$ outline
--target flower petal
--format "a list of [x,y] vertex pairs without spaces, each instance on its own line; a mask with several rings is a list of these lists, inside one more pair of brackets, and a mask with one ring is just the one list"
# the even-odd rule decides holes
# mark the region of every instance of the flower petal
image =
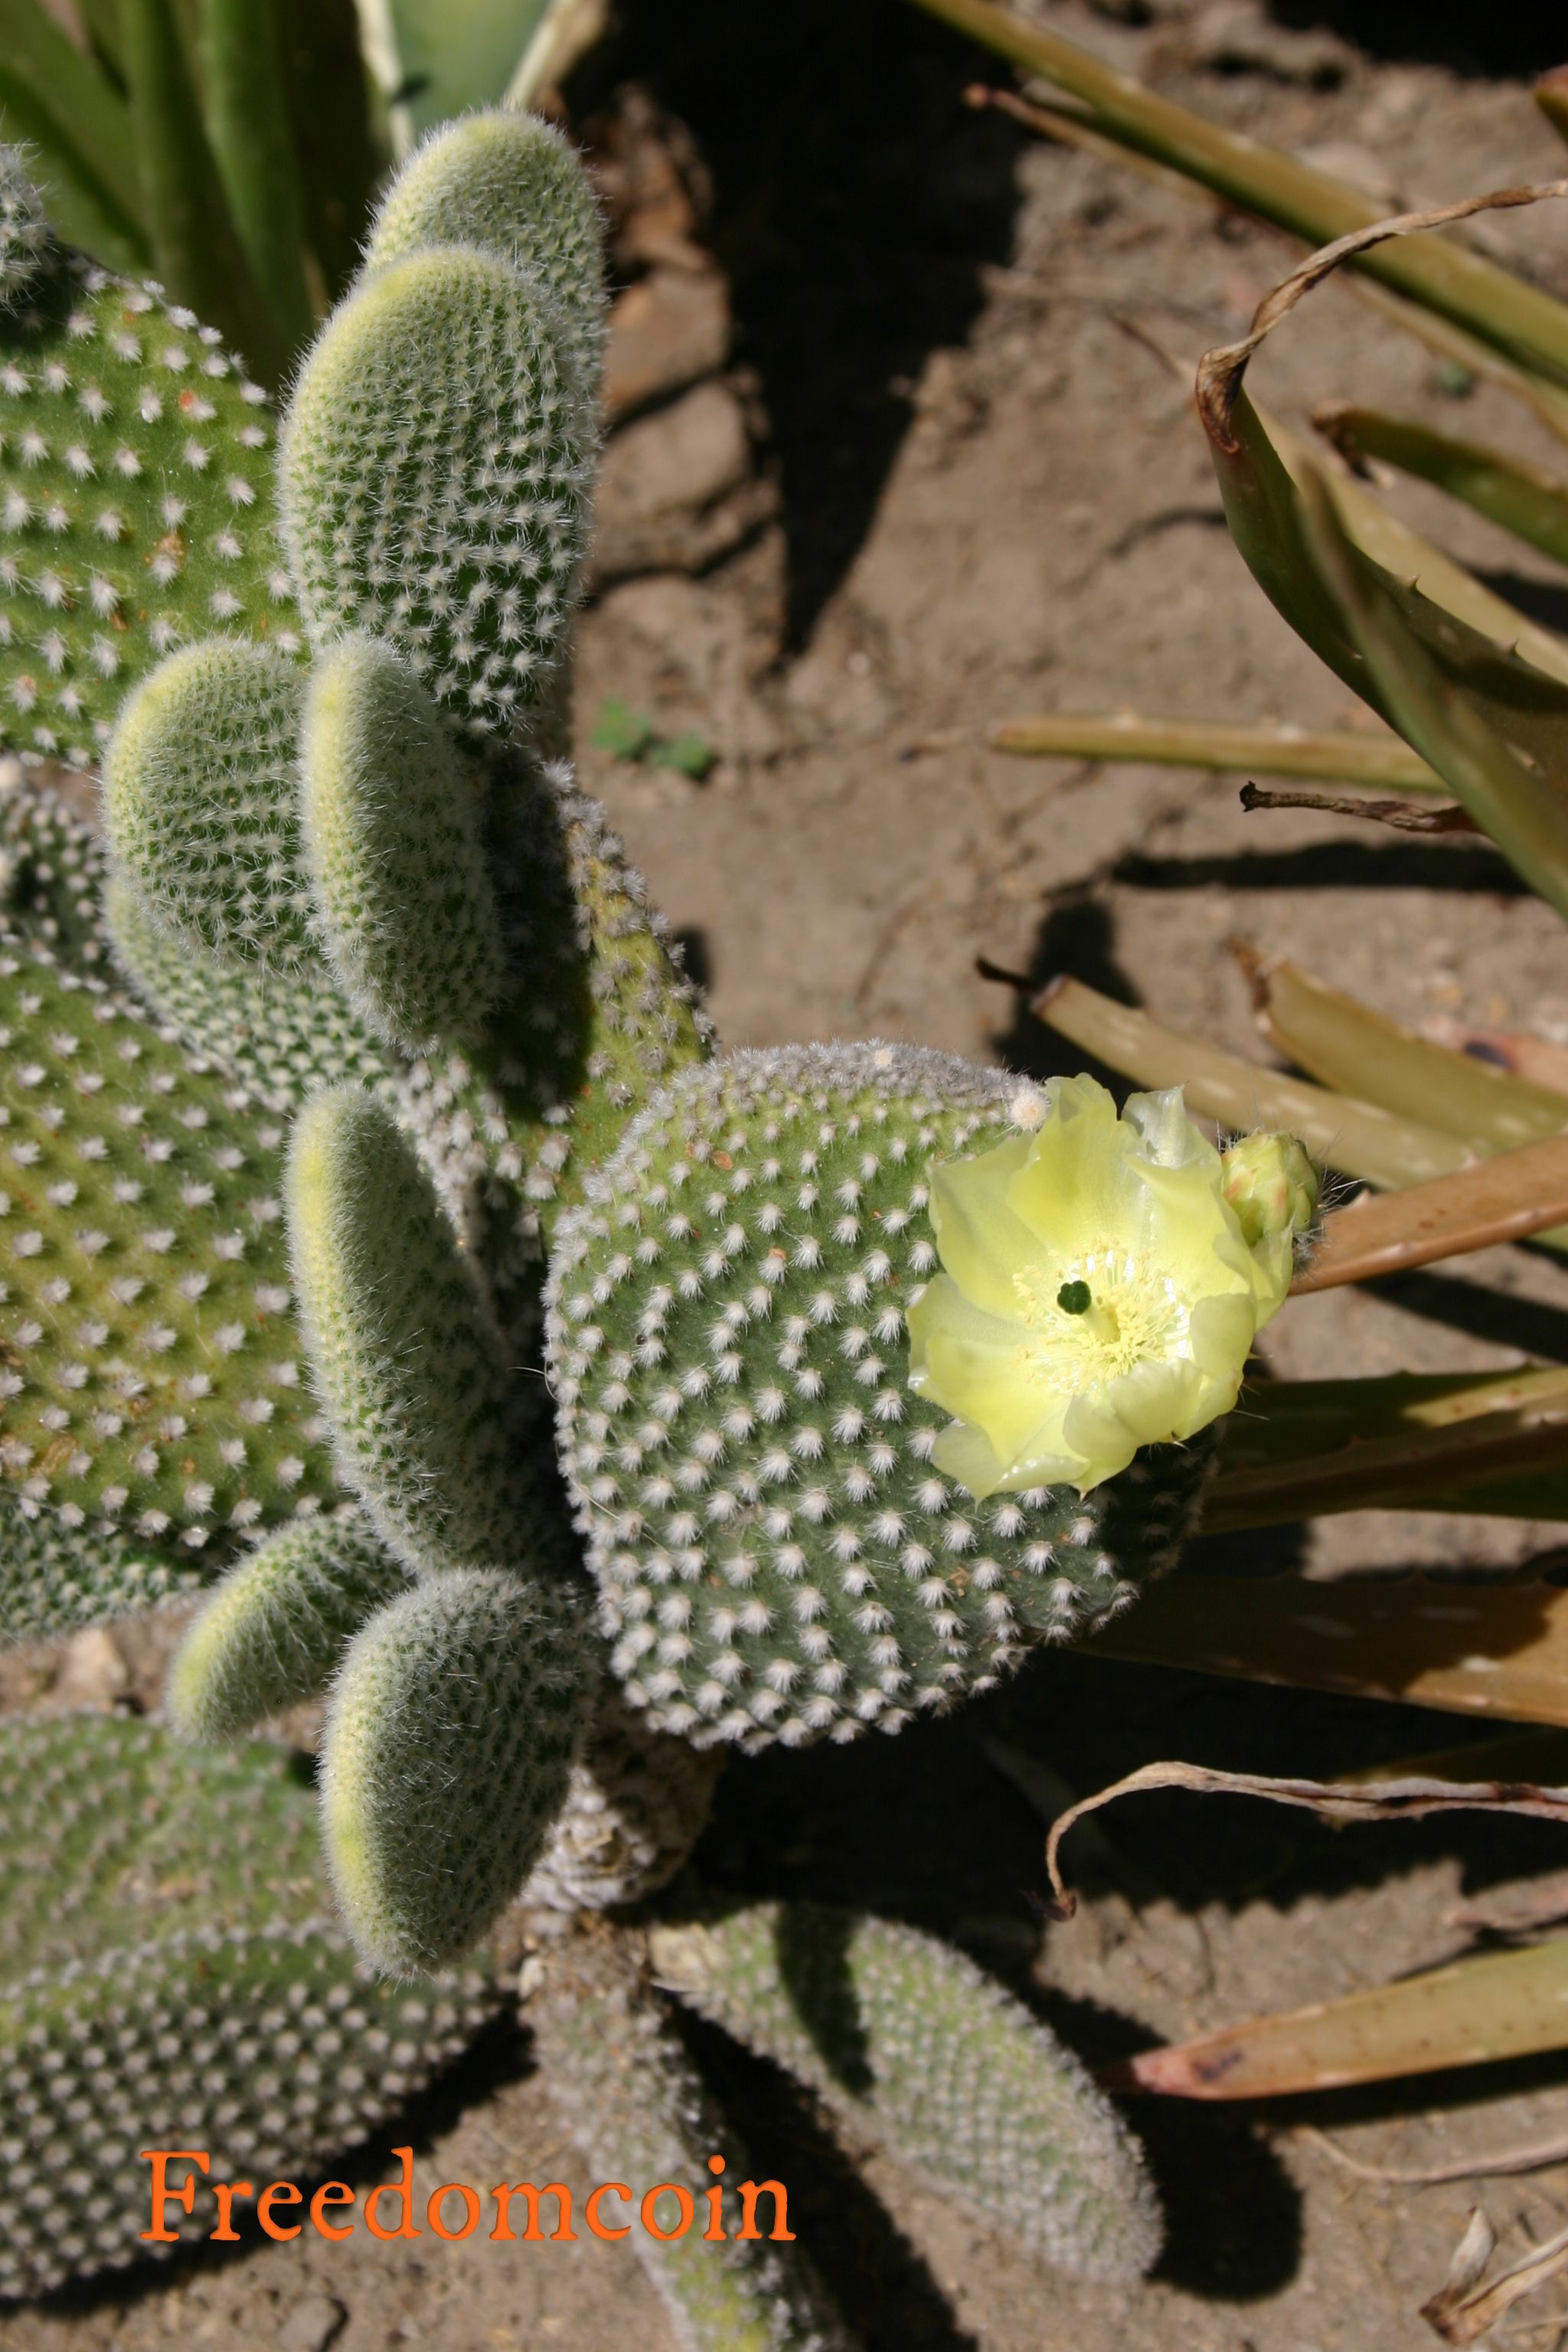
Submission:
[[969,1299],[994,1314],[1011,1315],[1016,1309],[1014,1273],[1037,1255],[1037,1242],[1007,1204],[1007,1187],[1028,1156],[1034,1138],[1023,1133],[976,1157],[938,1164],[931,1172],[931,1216],[943,1266]]

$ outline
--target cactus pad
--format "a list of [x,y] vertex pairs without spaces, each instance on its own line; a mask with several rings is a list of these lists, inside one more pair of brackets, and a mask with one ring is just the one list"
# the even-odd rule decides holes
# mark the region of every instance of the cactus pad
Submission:
[[321,1691],[353,1634],[379,1608],[404,1590],[407,1577],[360,1521],[320,1518],[279,1530],[226,1575],[189,1630],[170,1668],[165,1701],[175,1729],[187,1739],[217,1743],[250,1730],[268,1717]]
[[374,1616],[351,1644],[332,1692],[322,1759],[322,1821],[329,1863],[355,1945],[373,1965],[394,1973],[429,1967],[465,1950],[524,1885],[566,1797],[569,1774],[590,1720],[596,1671],[574,1596],[509,1571],[457,1570],[416,1586]]
[[[760,2199],[752,2240],[740,2239],[737,2184],[747,2176],[745,2156],[718,2111],[647,1972],[637,1940],[587,1931],[545,1957],[527,2010],[548,2085],[563,2123],[598,2179],[685,2188],[694,2209],[692,2227],[666,2243],[637,2231],[631,2240],[667,2304],[683,2352],[852,2352],[852,2344],[799,2244],[772,2241],[772,2199]],[[723,2243],[707,2241],[713,2154],[724,2158]],[[668,2197],[656,2210],[661,2227],[672,2231],[679,2217]]]
[[0,147],[0,309],[13,308],[38,277],[53,241],[40,193],[31,181],[22,153],[13,146]]
[[605,331],[601,221],[592,188],[573,150],[561,133],[533,114],[496,110],[441,125],[410,155],[379,208],[366,248],[366,268],[373,272],[431,244],[469,245],[510,263],[545,289],[563,318],[565,341],[586,393],[595,398]]
[[57,250],[12,308],[0,307],[0,744],[85,768],[99,761],[124,692],[172,649],[216,627],[232,628],[289,650],[300,642],[276,538],[271,476],[273,425],[263,394],[214,333],[154,291],[110,276],[77,254]]
[[910,1047],[859,1045],[751,1052],[683,1074],[636,1118],[583,1205],[562,1217],[550,1276],[550,1373],[559,1402],[561,1446],[613,1639],[616,1671],[658,1726],[700,1743],[850,1737],[870,1722],[888,1729],[990,1683],[1020,1659],[1028,1635],[1079,1636],[1133,1597],[1129,1575],[1169,1565],[1194,1514],[1209,1449],[1152,1451],[1110,1492],[1045,1490],[981,1505],[931,1465],[931,1448],[947,1418],[908,1391],[904,1307],[938,1261],[926,1213],[929,1161],[992,1139],[1020,1089],[1004,1075]]
[[[144,2258],[151,2169],[137,2152],[149,2147],[206,2148],[214,2179],[290,2177],[356,2144],[458,2053],[499,2003],[499,1989],[486,1969],[403,1987],[373,1980],[323,1914],[329,1898],[315,1857],[314,1805],[285,1751],[255,1744],[235,1755],[192,1753],[144,1724],[80,1717],[0,1725],[0,2146],[6,2151],[0,2197],[0,2296],[40,2294],[67,2279]],[[193,2218],[165,2209],[188,2237],[205,2237],[216,2223],[216,2207],[198,2188]]]
[[127,700],[110,740],[105,772],[104,811],[110,852],[117,867],[167,917],[194,932],[211,952],[295,963],[310,952],[310,898],[303,882],[294,775],[304,670],[274,649],[221,636],[204,640],[168,657]]
[[0,1492],[0,1643],[43,1639],[153,1609],[202,1589],[211,1572],[196,1555],[148,1543],[129,1542],[111,1534],[85,1528],[68,1530],[51,1515],[28,1516],[16,1496]]
[[361,281],[328,322],[300,373],[282,439],[280,494],[291,572],[309,630],[318,642],[356,626],[386,635],[404,652],[420,680],[457,720],[478,731],[509,731],[521,718],[562,656],[587,533],[595,425],[587,402],[556,348],[553,309],[510,266],[468,247],[444,246],[415,253]]
[[959,1952],[909,1927],[822,1906],[795,1903],[748,1907],[706,1924],[656,1927],[650,1938],[658,1979],[706,2017],[815,2089],[860,2130],[879,2136],[939,2189],[955,2189],[1025,2250],[1089,2279],[1131,2281],[1152,2266],[1163,2238],[1157,2204],[1136,2144],[1082,2066],[1026,2010]]
[[48,1507],[68,1526],[110,1521],[128,1535],[196,1549],[316,1510],[337,1491],[300,1366],[282,1223],[281,1129],[207,1064],[171,1044],[126,1002],[16,940],[0,951],[0,1473],[28,1506]]
[[416,1573],[467,1566],[534,1566],[561,1553],[554,1507],[526,1441],[531,1402],[508,1374],[501,1346],[475,1276],[412,1146],[384,1107],[357,1088],[344,1087],[314,1097],[296,1122],[289,1168],[289,1234],[314,1381],[331,1426],[341,1464],[383,1541]]
[[307,860],[314,888],[314,927],[340,984],[357,1013],[379,1034],[416,1051],[432,1039],[475,1035],[502,982],[502,950],[495,898],[486,867],[479,777],[461,757],[438,711],[390,647],[356,634],[325,649],[312,670],[300,746],[301,812]]

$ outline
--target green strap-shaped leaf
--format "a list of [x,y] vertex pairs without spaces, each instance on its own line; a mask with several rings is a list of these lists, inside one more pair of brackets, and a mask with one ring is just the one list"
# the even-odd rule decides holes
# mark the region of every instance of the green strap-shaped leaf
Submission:
[[[1508,692],[1516,682],[1506,661],[1478,646],[1458,620],[1424,604],[1413,589],[1404,594],[1363,558],[1342,530],[1325,488],[1310,481],[1303,485],[1302,520],[1315,569],[1337,595],[1358,652],[1392,724],[1447,782],[1477,824],[1489,834],[1529,884],[1564,915],[1568,909],[1568,690],[1525,674],[1522,711]],[[1555,757],[1550,769],[1527,764],[1513,743],[1548,732]],[[1545,723],[1528,732],[1520,719],[1529,715]]]
[[276,384],[282,375],[289,348],[269,310],[242,245],[204,128],[171,0],[121,0],[120,19],[124,63],[141,171],[143,211],[159,275],[174,297],[225,327],[266,383]]
[[1140,2089],[1201,2099],[1237,2099],[1333,2088],[1557,2050],[1568,2043],[1568,1937],[1528,1948],[1486,1955],[1291,2013],[1253,2019],[1181,2045],[1140,2053],[1128,2063],[1127,2073]]
[[1318,410],[1313,421],[1352,464],[1377,459],[1432,483],[1561,562],[1568,563],[1568,482],[1486,445],[1442,434],[1418,422],[1336,402]]
[[458,1570],[423,1582],[381,1609],[353,1639],[333,1686],[321,1760],[322,1822],[327,1855],[342,1910],[360,1952],[373,1966],[395,1974],[435,1966],[463,1953],[522,1887],[566,1799],[571,1768],[590,1726],[597,1672],[579,1596],[529,1573]]
[[[4,79],[47,119],[52,134],[46,146],[68,164],[71,178],[86,182],[127,237],[135,242],[146,234],[136,144],[131,111],[106,75],[79,50],[38,0],[0,0],[0,53]],[[15,136],[19,126],[8,125],[8,135]]]
[[282,24],[279,0],[200,0],[199,37],[205,120],[217,171],[254,278],[286,351],[306,341],[315,322],[303,259],[303,210],[300,169],[294,147],[284,71]]
[[903,1926],[811,1904],[757,1906],[690,1924],[655,1927],[649,1941],[658,1980],[714,2022],[815,2089],[860,2130],[870,2129],[942,2190],[953,2189],[1028,2251],[1080,2276],[1131,2281],[1152,2267],[1163,2238],[1158,2205],[1137,2146],[1079,2061],[1015,2000],[958,1951]]
[[504,96],[546,5],[546,0],[385,0],[377,12],[383,25],[388,98],[398,98],[415,129],[420,131],[474,108],[496,105]]

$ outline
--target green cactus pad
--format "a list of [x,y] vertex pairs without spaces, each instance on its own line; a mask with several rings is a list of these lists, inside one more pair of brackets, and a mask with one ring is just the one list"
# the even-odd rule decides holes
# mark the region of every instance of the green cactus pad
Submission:
[[342,1087],[314,1097],[295,1123],[288,1175],[289,1235],[312,1375],[341,1461],[382,1540],[415,1572],[559,1559],[563,1550],[552,1498],[542,1487],[537,1464],[538,1405],[509,1373],[501,1344],[468,1260],[415,1151],[386,1108],[358,1088]]
[[[526,2009],[547,2086],[562,2120],[597,2179],[682,2187],[692,2200],[693,2226],[665,2243],[635,2228],[631,2241],[669,2309],[678,2342],[689,2352],[854,2352],[851,2340],[799,2244],[772,2239],[776,2210],[771,2194],[758,2197],[753,2238],[742,2240],[739,2184],[752,2177],[743,2150],[719,2112],[646,1971],[646,1955],[636,1937],[582,1932],[524,1974],[538,1975]],[[706,2195],[717,2184],[708,2158],[722,2157],[721,2242],[705,2238],[710,2212]],[[666,2196],[655,2210],[661,2228],[674,2230],[681,2217],[674,2199]]]
[[1160,2210],[1136,2144],[1079,2062],[1028,2011],[961,1953],[907,1927],[808,1904],[769,1904],[700,1923],[655,1927],[649,1938],[658,1980],[698,2011],[812,2087],[860,2131],[879,2137],[939,2189],[954,2189],[1018,2245],[1058,2267],[1092,2279],[1130,2282],[1149,2271],[1161,2250]]
[[282,1223],[282,1129],[208,1064],[182,1051],[100,982],[58,969],[41,949],[16,939],[0,946],[0,1473],[26,1502],[51,1509],[68,1527],[104,1520],[132,1536],[196,1550],[312,1512],[337,1496],[329,1454],[302,1372]]
[[352,1637],[374,1612],[405,1589],[407,1575],[359,1521],[320,1518],[279,1530],[225,1576],[189,1630],[170,1667],[166,1703],[174,1727],[187,1740],[226,1741],[322,1689]]
[[0,1491],[0,1643],[43,1639],[151,1610],[201,1590],[211,1571],[197,1556],[81,1528],[68,1530],[50,1514],[32,1514],[10,1493]]
[[389,1055],[343,1003],[324,967],[305,966],[290,971],[216,956],[159,915],[123,876],[110,879],[103,894],[106,920],[117,962],[146,1002],[185,1045],[198,1054],[226,1066],[262,1106],[289,1115],[321,1087],[353,1081],[385,1091],[393,1081]]
[[502,983],[502,949],[495,898],[485,863],[479,777],[462,758],[437,709],[389,646],[356,634],[325,649],[312,670],[302,730],[300,769],[305,854],[314,889],[314,927],[335,976],[353,1008],[376,1034],[416,1051],[435,1039],[476,1035]]
[[407,257],[362,281],[329,321],[302,368],[281,442],[280,498],[292,577],[313,641],[361,626],[391,638],[448,714],[473,730],[507,732],[519,722],[563,654],[587,533],[595,438],[591,409],[556,347],[553,309],[509,265],[467,247],[438,247]]
[[[236,1755],[190,1752],[146,1724],[74,1716],[0,1725],[0,2296],[40,2294],[67,2280],[144,2258],[151,2168],[137,2152],[150,2147],[205,2148],[214,2179],[298,2178],[363,2139],[455,2055],[499,2005],[500,1989],[487,1969],[405,1986],[374,1981],[323,1914],[330,1898],[315,1855],[315,1805],[286,1752],[256,1743]],[[166,2209],[188,2238],[205,2238],[217,2224],[216,2204],[198,2187],[193,2217]]]
[[262,394],[215,334],[154,290],[111,277],[75,253],[57,251],[14,307],[0,309],[0,745],[86,769],[99,761],[124,693],[174,648],[219,626],[298,650],[298,622],[277,542],[271,473],[274,427]]
[[295,965],[311,955],[310,894],[304,881],[297,809],[298,735],[306,679],[303,668],[273,647],[216,636],[171,655],[128,698],[110,739],[104,776],[104,814],[111,860],[153,906],[217,954]]
[[985,1688],[1020,1659],[1028,1636],[1079,1637],[1133,1598],[1131,1577],[1170,1565],[1194,1517],[1211,1449],[1204,1444],[1148,1453],[1110,1489],[1004,1495],[983,1506],[935,1469],[930,1457],[947,1416],[909,1392],[904,1308],[938,1262],[926,1210],[930,1161],[984,1145],[1007,1119],[1017,1080],[920,1048],[864,1045],[749,1052],[684,1073],[636,1118],[583,1205],[560,1219],[550,1275],[548,1366],[560,1409],[560,1446],[601,1594],[616,1673],[658,1726],[703,1744],[851,1737]]
[[434,243],[473,246],[516,267],[545,288],[563,316],[569,350],[585,388],[595,396],[605,324],[601,219],[591,184],[570,144],[560,132],[533,114],[494,110],[438,126],[407,159],[378,211],[366,248],[365,269],[373,272]]
[[456,1570],[417,1585],[372,1617],[350,1646],[333,1688],[321,1757],[322,1823],[328,1861],[355,1946],[373,1966],[395,1973],[437,1965],[465,1950],[522,1887],[566,1799],[570,1770],[591,1721],[597,1668],[585,1629],[586,1610],[568,1590],[506,1570]]

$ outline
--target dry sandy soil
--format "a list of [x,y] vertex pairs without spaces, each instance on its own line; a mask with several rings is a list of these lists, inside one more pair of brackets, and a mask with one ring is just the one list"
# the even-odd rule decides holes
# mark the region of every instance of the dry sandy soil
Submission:
[[[1048,1071],[1058,1050],[1012,992],[976,975],[977,955],[1039,980],[1066,970],[1240,1050],[1262,1054],[1227,939],[1238,932],[1418,1023],[1447,1014],[1568,1038],[1568,970],[1556,921],[1485,848],[1384,836],[1320,817],[1240,815],[1232,784],[1187,772],[1005,761],[983,748],[988,719],[1047,708],[1358,723],[1358,710],[1255,593],[1229,543],[1186,394],[1118,323],[1131,317],[1182,357],[1235,334],[1290,257],[1286,243],[962,106],[980,58],[891,0],[706,1],[671,15],[645,0],[573,97],[590,126],[634,80],[686,127],[703,241],[729,281],[735,341],[705,412],[658,430],[690,393],[667,383],[645,405],[648,459],[708,469],[705,507],[654,570],[662,526],[633,514],[582,635],[583,762],[699,960],[730,1043],[881,1034]],[[721,1884],[865,1902],[949,1933],[1030,1997],[1093,2059],[1428,1965],[1465,1948],[1459,1895],[1562,1864],[1545,1830],[1492,1823],[1339,1834],[1232,1802],[1150,1800],[1114,1814],[1075,1922],[1041,1924],[1040,1814],[993,1761],[995,1742],[1034,1760],[1037,1785],[1083,1790],[1161,1754],[1294,1772],[1364,1763],[1452,1739],[1451,1723],[1393,1707],[1247,1691],[1084,1657],[1047,1657],[994,1702],[893,1743],[731,1768],[701,1859]],[[1375,2188],[1337,2170],[1289,2126],[1311,2119],[1371,2159],[1414,2163],[1568,2128],[1568,2063],[1552,2062],[1256,2112],[1138,2107],[1172,2229],[1160,2273],[1134,2294],[1049,2276],[874,2154],[858,2170],[767,2073],[710,2043],[761,2162],[790,2181],[803,2227],[872,2352],[1410,2351],[1436,2341],[1417,2315],[1478,2197],[1512,2256],[1568,2225],[1568,2168],[1484,2187]],[[166,2342],[289,2347],[669,2346],[664,2313],[624,2248],[369,2247],[279,2246],[0,2314],[0,2352],[142,2352]],[[1562,157],[1516,76],[1556,60],[1518,44],[1454,68],[1430,10],[1405,43],[1387,9],[1342,10],[1382,23],[1374,57],[1302,14],[1290,32],[1253,6],[1164,4],[1142,25],[1059,0],[1048,20],[1208,113],[1416,202],[1555,173]],[[1568,1360],[1568,1276],[1501,1251],[1449,1274],[1295,1304],[1267,1340],[1279,1372]],[[1279,334],[1265,362],[1268,398],[1294,419],[1331,394],[1387,402],[1467,431],[1531,434],[1489,394],[1445,391],[1430,359],[1345,291],[1328,289]],[[581,2173],[509,2026],[408,2119],[426,2180]],[[1314,1568],[1517,1559],[1552,1536],[1363,1514],[1272,1545]],[[11,1704],[132,1703],[155,1691],[155,1638],[135,1633],[12,1664]],[[1521,548],[1407,490],[1394,501],[1542,617],[1568,616],[1568,593]],[[706,782],[632,766],[587,742],[610,697],[714,749]],[[1566,289],[1563,219],[1538,215],[1484,234]],[[1562,2286],[1521,2309],[1499,2341],[1550,2352],[1568,2326]]]

